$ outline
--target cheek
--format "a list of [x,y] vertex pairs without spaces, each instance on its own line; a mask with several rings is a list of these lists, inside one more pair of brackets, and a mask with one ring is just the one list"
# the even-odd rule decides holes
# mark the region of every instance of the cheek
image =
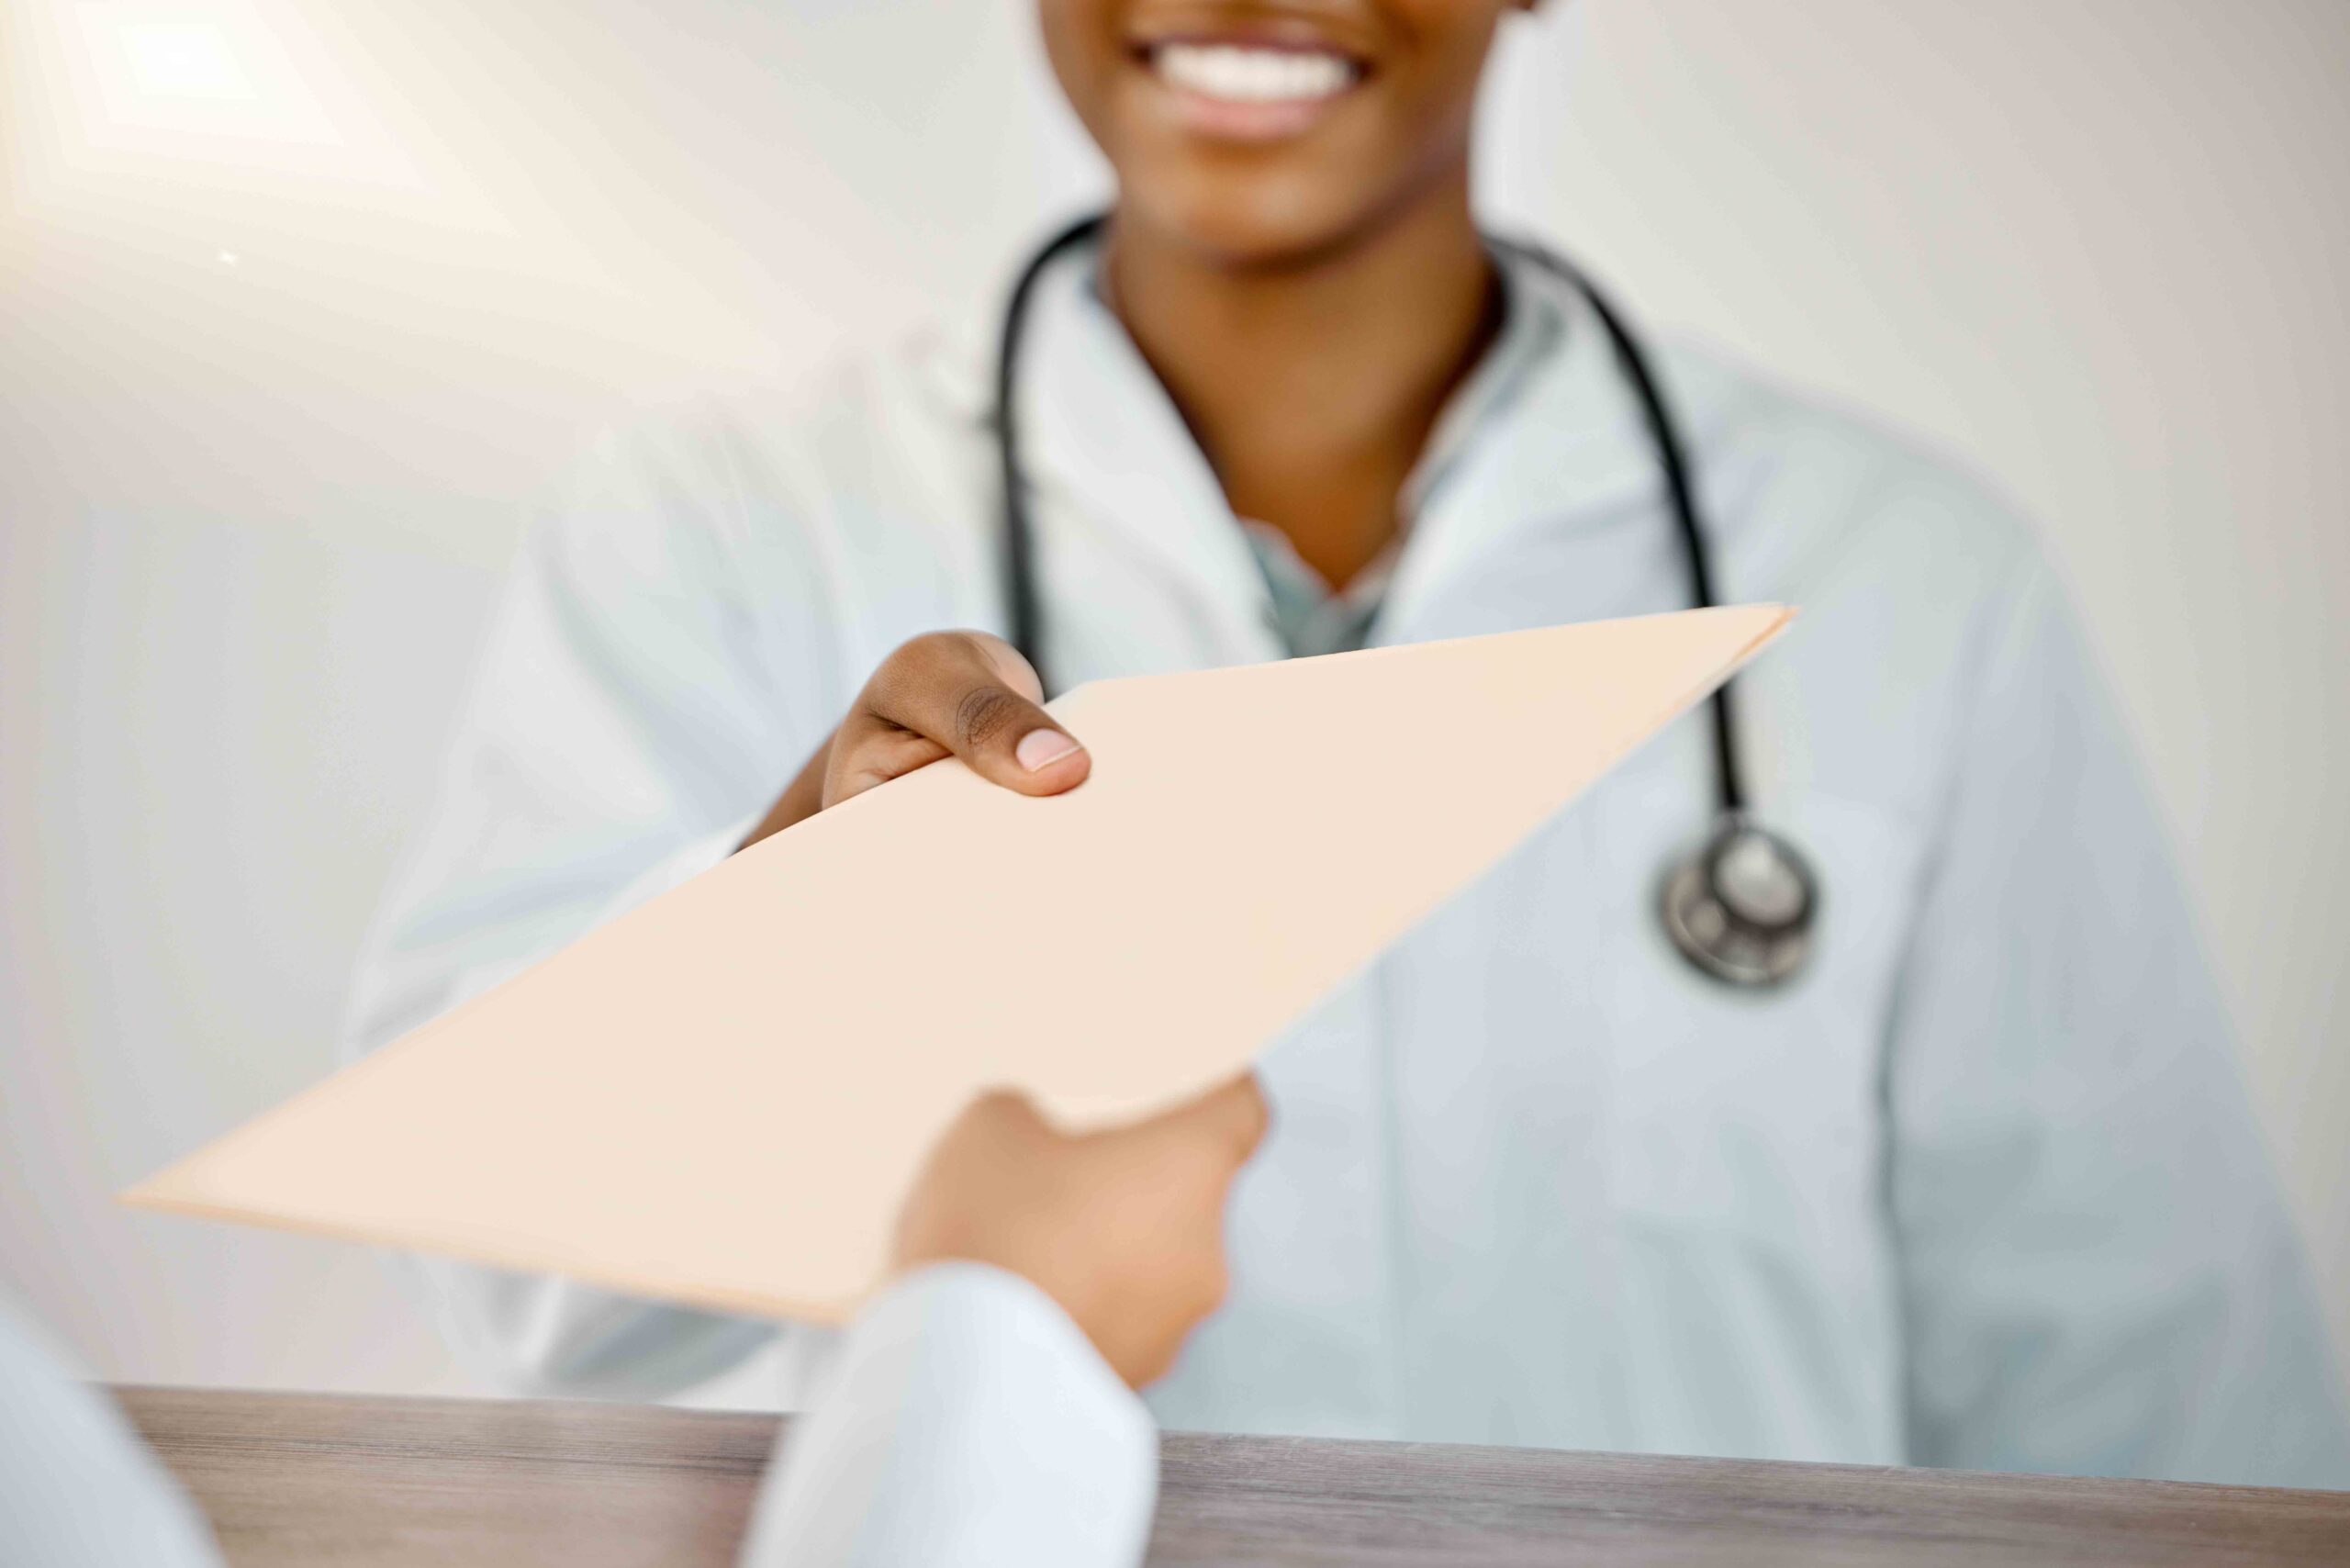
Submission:
[[1097,142],[1105,143],[1112,131],[1109,100],[1120,69],[1125,62],[1121,0],[1039,0],[1038,25],[1046,57],[1063,95]]
[[1387,7],[1398,29],[1411,39],[1414,62],[1411,94],[1425,115],[1459,120],[1472,112],[1476,95],[1490,55],[1496,45],[1502,20],[1520,7],[1497,0],[1398,0]]
[[[1511,12],[1533,8],[1509,0],[1377,0],[1393,24],[1432,47],[1443,47],[1449,39],[1490,38],[1502,18]],[[1569,0],[1552,0],[1552,4],[1566,4]]]

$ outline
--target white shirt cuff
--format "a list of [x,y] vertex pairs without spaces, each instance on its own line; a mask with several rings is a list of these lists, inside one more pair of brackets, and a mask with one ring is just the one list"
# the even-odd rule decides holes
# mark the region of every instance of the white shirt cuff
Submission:
[[1024,1278],[982,1264],[943,1263],[906,1276],[869,1304],[850,1330],[831,1385],[816,1406],[798,1418],[781,1447],[745,1542],[744,1568],[796,1564],[867,1568],[958,1568],[1016,1562],[1047,1568],[1129,1568],[1144,1556],[1156,1497],[1158,1439],[1148,1412],[1055,1302]]

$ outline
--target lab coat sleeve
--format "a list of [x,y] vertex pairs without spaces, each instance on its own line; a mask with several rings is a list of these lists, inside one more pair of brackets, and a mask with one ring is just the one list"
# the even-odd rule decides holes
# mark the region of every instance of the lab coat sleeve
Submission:
[[[753,549],[723,431],[695,431],[681,422],[599,442],[554,510],[526,538],[450,745],[432,816],[386,900],[359,965],[345,1054],[371,1051],[565,946],[586,932],[725,857],[830,729],[834,631],[810,550]],[[766,1341],[772,1326],[643,1303],[566,1282],[425,1260],[453,1339],[507,1383],[527,1390],[644,1399],[674,1393],[724,1371]]]
[[2337,1380],[2303,1254],[2270,1168],[2194,918],[2130,747],[2052,576],[2036,559],[2020,565],[1986,618],[1950,778],[1945,839],[1932,855],[1888,1041],[1889,1197],[1904,1273],[1913,1459],[1970,1468],[2340,1487],[2350,1484],[2350,1455]]
[[935,1265],[902,1279],[869,1305],[850,1331],[831,1387],[788,1431],[755,1515],[741,1562],[750,1568],[989,1568],[1010,1562],[1043,1568],[1128,1568],[1143,1559],[1157,1493],[1158,1438],[1148,1413],[1059,1307],[1024,1278],[979,1264]]
[[167,1472],[99,1392],[80,1382],[37,1328],[0,1298],[0,1563],[58,1568],[219,1568],[220,1561],[204,1520]]

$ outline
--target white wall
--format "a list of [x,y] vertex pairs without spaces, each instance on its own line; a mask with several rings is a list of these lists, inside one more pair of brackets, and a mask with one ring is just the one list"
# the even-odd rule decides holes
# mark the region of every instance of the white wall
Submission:
[[[626,397],[805,368],[839,346],[988,292],[1034,225],[1093,186],[1093,164],[1040,83],[1022,0],[0,0],[0,1274],[118,1378],[388,1389],[470,1387],[380,1260],[340,1246],[116,1213],[106,1193],[327,1070],[347,957],[429,779],[434,745],[527,500],[579,428]],[[2340,981],[2350,711],[2350,328],[2336,281],[2349,271],[2350,10],[2334,0],[1980,0],[1960,7],[1859,0],[1585,0],[1515,39],[1497,113],[1492,205],[1563,237],[1646,312],[1930,433],[1998,477],[2041,516],[2080,591],[2202,892],[2276,1148],[2350,1339],[2350,1068]]]

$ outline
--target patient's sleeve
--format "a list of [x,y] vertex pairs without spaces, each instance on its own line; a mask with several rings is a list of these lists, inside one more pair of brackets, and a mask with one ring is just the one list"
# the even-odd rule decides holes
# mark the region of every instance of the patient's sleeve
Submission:
[[80,1382],[35,1328],[0,1297],[0,1563],[53,1568],[219,1568],[220,1561],[203,1518],[169,1474],[100,1392]]
[[1156,1499],[1158,1439],[1149,1414],[1058,1305],[1019,1276],[979,1264],[950,1263],[919,1270],[874,1300],[849,1332],[831,1383],[814,1407],[796,1419],[780,1447],[742,1555],[747,1568],[1128,1568],[1143,1559]]

